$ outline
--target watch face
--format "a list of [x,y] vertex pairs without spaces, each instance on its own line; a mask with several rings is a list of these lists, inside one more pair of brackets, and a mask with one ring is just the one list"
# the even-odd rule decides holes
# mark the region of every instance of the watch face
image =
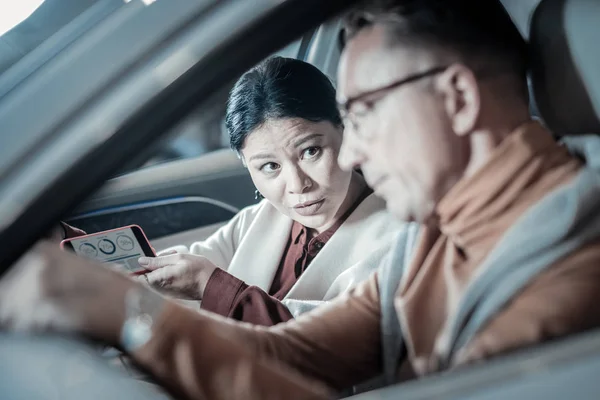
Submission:
[[126,351],[132,351],[142,346],[149,341],[152,335],[152,318],[148,315],[146,315],[147,319],[142,316],[135,318],[129,318],[124,322],[121,333],[121,344]]
[[161,295],[143,287],[134,286],[127,291],[125,298],[125,305],[126,319],[123,325],[121,333],[121,344],[126,351],[132,351],[144,345],[152,337],[152,326],[156,317],[161,313],[165,300]]

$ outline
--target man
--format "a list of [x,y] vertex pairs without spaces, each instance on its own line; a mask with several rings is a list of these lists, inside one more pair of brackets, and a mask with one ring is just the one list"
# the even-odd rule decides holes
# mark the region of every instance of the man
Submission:
[[[134,359],[172,390],[190,398],[322,398],[385,373],[387,383],[413,375],[423,375],[485,359],[515,349],[600,326],[600,315],[594,309],[600,298],[600,238],[600,212],[588,200],[600,194],[597,183],[584,193],[579,187],[598,174],[558,144],[540,124],[529,119],[524,42],[498,2],[474,0],[372,1],[346,18],[343,52],[339,70],[339,97],[347,128],[339,162],[346,168],[360,167],[369,183],[398,218],[421,223],[414,247],[398,247],[378,273],[344,296],[293,321],[270,328],[255,327],[184,309],[121,277],[98,268],[72,268],[71,257],[43,248],[44,262],[33,257],[23,259],[23,270],[55,277],[35,280],[48,294],[40,299],[56,306],[60,316],[42,321],[58,329],[76,331],[126,348]],[[0,288],[0,319],[6,321],[14,318],[27,328],[36,323],[20,320],[14,307],[5,307],[13,286],[28,281],[14,273]],[[94,282],[111,290],[81,290],[79,281]],[[149,320],[145,330],[132,328],[137,320]],[[20,310],[38,305],[33,294]],[[415,232],[401,232],[402,243]],[[59,276],[70,276],[69,283],[59,282]],[[24,267],[37,262],[37,269]]]

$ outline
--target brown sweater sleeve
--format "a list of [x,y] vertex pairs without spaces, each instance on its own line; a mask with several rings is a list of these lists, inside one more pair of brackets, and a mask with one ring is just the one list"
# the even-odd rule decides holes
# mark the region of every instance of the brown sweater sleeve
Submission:
[[490,322],[456,358],[455,365],[473,362],[529,345],[537,344],[548,340],[598,327],[600,327],[600,314],[597,310],[600,298],[600,246],[596,243],[587,246],[567,257],[539,276],[495,318]]
[[206,312],[196,312],[172,303],[168,304],[157,322],[152,339],[142,348],[132,355],[139,364],[148,370],[162,383],[173,391],[192,399],[282,399],[326,398],[333,393],[324,389],[325,385],[337,389],[343,389],[376,376],[381,367],[380,326],[380,311],[376,278],[374,274],[370,279],[332,302],[288,322],[268,328],[241,323]]
[[216,269],[211,276],[206,286],[201,304],[201,308],[236,320],[264,326],[272,326],[289,320],[294,317],[285,305],[256,286],[250,286],[222,269]]

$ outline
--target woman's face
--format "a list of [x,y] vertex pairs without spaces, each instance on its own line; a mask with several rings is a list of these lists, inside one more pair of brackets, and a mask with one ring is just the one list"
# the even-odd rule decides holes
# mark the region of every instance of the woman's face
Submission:
[[336,162],[342,141],[342,129],[329,122],[312,122],[299,118],[270,120],[250,133],[245,140],[241,153],[244,161],[248,168],[255,186],[266,199],[281,212],[305,226],[322,232],[332,225],[345,211],[350,184],[353,172],[342,170]]

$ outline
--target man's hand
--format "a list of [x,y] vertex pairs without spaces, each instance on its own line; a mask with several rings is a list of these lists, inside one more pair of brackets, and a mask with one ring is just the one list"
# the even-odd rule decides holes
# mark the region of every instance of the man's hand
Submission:
[[91,338],[111,344],[117,344],[125,317],[125,299],[127,291],[136,285],[142,290],[151,290],[121,274],[111,270],[100,264],[61,250],[52,243],[41,242],[20,259],[0,281],[0,329],[18,331],[51,331],[83,334]]
[[214,270],[218,268],[206,258],[201,256],[190,254],[170,254],[153,258],[149,257],[141,257],[139,260],[140,265],[148,270],[152,271],[145,275],[149,284],[155,288],[166,293],[181,299],[190,300],[201,300],[208,281]]

